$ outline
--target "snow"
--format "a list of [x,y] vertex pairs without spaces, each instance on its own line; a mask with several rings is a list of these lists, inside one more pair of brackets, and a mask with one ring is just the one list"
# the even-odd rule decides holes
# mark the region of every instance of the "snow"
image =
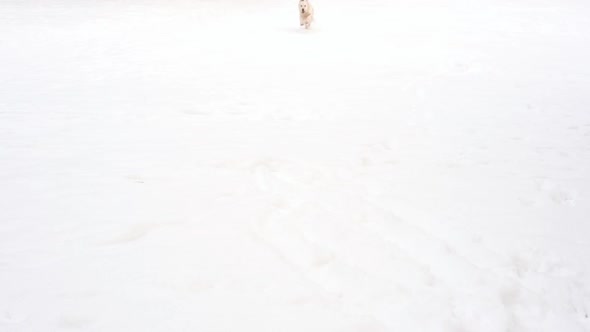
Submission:
[[590,51],[590,9],[585,1],[349,0],[315,0],[316,22],[308,32],[298,27],[297,5],[291,1],[237,0],[201,1],[173,0],[69,1],[5,0],[0,3],[0,331],[335,331],[340,332],[423,331],[590,331]]

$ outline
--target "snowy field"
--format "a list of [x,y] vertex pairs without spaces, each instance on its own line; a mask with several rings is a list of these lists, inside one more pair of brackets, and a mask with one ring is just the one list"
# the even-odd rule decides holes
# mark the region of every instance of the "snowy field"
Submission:
[[587,1],[477,0],[315,0],[316,22],[309,32],[299,28],[296,0],[107,0],[0,0],[0,332],[90,331],[415,332],[590,331],[590,5]]

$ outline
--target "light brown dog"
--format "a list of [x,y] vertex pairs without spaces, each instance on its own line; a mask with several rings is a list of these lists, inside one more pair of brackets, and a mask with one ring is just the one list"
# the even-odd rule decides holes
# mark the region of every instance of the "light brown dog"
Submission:
[[309,0],[299,0],[299,8],[300,26],[305,26],[305,29],[309,29],[314,18],[314,12],[313,8],[310,3]]

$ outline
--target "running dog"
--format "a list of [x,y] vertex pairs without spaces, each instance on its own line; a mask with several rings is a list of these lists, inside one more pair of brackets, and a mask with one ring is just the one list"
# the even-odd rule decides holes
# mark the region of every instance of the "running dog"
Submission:
[[305,29],[309,29],[313,20],[314,12],[313,8],[310,3],[309,0],[299,0],[299,8],[300,26],[305,26]]

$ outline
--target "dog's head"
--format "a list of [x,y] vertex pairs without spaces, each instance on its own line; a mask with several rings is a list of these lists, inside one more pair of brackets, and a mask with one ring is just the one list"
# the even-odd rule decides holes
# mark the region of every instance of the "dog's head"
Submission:
[[307,0],[300,0],[299,3],[299,10],[301,14],[304,14],[308,12],[309,8],[309,4]]

